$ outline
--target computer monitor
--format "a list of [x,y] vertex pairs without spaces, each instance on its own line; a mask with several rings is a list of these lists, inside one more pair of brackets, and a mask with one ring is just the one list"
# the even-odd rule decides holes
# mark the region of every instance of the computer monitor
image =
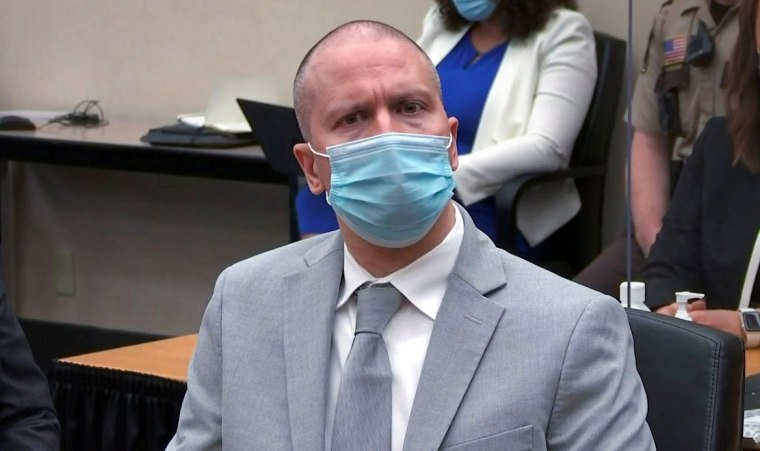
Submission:
[[293,108],[245,99],[238,98],[237,102],[256,136],[268,162],[274,170],[293,176],[301,175],[302,171],[293,153],[293,148],[295,144],[304,142]]

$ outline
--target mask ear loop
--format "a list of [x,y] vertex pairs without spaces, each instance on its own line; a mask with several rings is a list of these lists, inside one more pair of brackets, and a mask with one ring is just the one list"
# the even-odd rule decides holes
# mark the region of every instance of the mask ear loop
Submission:
[[315,155],[330,159],[329,158],[331,157],[326,153],[322,153],[315,150],[312,146],[310,142],[307,143],[310,150],[314,155]]
[[[310,142],[306,142],[311,152],[315,155],[330,159],[329,155],[328,154],[315,151]],[[329,197],[329,193],[326,189],[325,191],[326,201],[328,205],[332,205],[330,203]]]

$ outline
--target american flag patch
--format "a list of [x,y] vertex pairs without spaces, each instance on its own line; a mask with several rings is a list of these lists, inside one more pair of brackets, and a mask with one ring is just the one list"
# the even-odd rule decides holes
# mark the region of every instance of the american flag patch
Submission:
[[686,44],[686,37],[682,36],[667,40],[665,40],[663,44],[664,54],[664,66],[683,63],[685,58]]

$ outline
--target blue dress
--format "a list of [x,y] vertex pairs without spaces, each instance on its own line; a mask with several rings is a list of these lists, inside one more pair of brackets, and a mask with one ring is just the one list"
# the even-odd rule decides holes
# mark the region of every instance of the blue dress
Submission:
[[[471,153],[486,100],[494,79],[508,46],[506,42],[490,50],[479,57],[468,32],[437,66],[442,88],[444,105],[447,115],[459,119],[457,139],[457,147],[459,155],[466,155]],[[465,207],[476,226],[493,240],[496,236],[495,204],[492,196]]]
[[[458,154],[463,155],[469,154],[472,150],[482,113],[489,92],[508,46],[506,42],[495,47],[479,57],[468,32],[437,66],[442,88],[444,106],[448,116],[457,118],[459,122],[457,141]],[[326,203],[324,194],[315,197],[306,187],[297,194],[296,203],[299,221],[300,234],[321,233],[337,229],[338,226],[333,209]],[[493,240],[496,238],[496,229],[495,206],[493,197],[489,197],[466,207],[476,226]],[[518,254],[525,256],[531,255],[531,249],[522,235],[518,232]]]

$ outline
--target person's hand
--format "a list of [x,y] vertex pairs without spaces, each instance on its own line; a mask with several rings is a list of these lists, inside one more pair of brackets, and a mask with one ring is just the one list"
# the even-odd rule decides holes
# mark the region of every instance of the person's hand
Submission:
[[[675,316],[678,310],[677,303],[673,303],[662,306],[655,310],[656,313],[658,313],[670,316]],[[695,301],[687,304],[686,308],[689,313],[696,311],[706,310],[706,302],[703,298],[699,300]]]
[[689,303],[688,303],[686,308],[689,313],[701,310],[707,310],[705,298],[699,300]]
[[[707,310],[705,298],[687,304],[686,308],[693,322],[722,330],[738,336],[746,343],[746,336],[741,321],[740,312],[732,310]],[[678,308],[676,303],[673,303],[659,307],[654,312],[675,317]]]
[[677,305],[676,303],[672,303],[660,307],[655,310],[656,313],[662,314],[670,316],[675,316],[675,315],[677,311]]
[[741,321],[740,312],[733,310],[714,310],[699,309],[699,310],[689,311],[693,322],[712,327],[731,333],[740,337],[746,343],[746,338]]

